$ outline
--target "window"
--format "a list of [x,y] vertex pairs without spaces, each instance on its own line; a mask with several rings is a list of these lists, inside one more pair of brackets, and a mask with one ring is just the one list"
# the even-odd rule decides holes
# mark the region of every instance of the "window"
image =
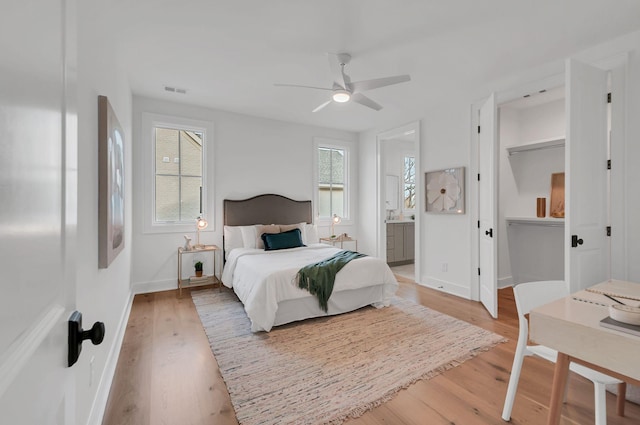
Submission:
[[335,140],[320,140],[316,142],[316,199],[317,213],[320,220],[327,220],[335,214],[344,219],[349,219],[349,148],[347,145]]
[[149,155],[149,169],[145,171],[145,219],[144,228],[146,233],[194,231],[196,218],[200,216],[208,220],[212,225],[212,217],[207,217],[207,210],[214,210],[207,205],[207,200],[213,200],[213,172],[207,165],[212,163],[209,135],[214,134],[211,123],[153,114],[143,113],[142,129],[147,138],[143,137],[144,155]]
[[403,172],[404,194],[403,210],[415,210],[416,196],[416,182],[415,161],[415,157],[411,156],[404,156]]
[[202,185],[203,141],[203,133],[172,128],[155,127],[155,134],[155,222],[192,222],[202,213],[201,196]]

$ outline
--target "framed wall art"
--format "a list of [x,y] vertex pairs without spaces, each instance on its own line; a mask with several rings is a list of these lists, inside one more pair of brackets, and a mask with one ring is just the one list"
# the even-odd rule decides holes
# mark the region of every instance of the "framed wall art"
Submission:
[[124,132],[106,96],[98,96],[98,157],[99,191],[98,211],[99,268],[107,268],[124,247],[125,211],[124,201],[125,197],[124,190],[125,185],[124,166]]
[[426,211],[430,213],[459,214],[464,214],[464,200],[465,196],[464,189],[464,167],[457,167],[433,171],[425,173],[426,201]]

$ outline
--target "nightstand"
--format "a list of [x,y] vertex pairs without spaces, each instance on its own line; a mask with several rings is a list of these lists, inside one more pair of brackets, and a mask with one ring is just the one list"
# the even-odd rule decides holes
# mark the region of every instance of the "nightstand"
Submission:
[[[206,245],[201,248],[195,248],[191,250],[186,250],[182,247],[178,247],[178,286],[180,297],[182,294],[182,289],[207,285],[218,285],[221,289],[221,281],[216,275],[216,262],[219,249],[216,245]],[[213,268],[212,269],[212,274],[204,274],[200,277],[193,275],[188,278],[183,278],[182,270],[183,268],[183,255],[205,253],[211,255]]]
[[344,249],[344,243],[353,243],[355,247],[354,246],[354,251],[357,251],[357,239],[352,238],[343,234],[332,238],[330,237],[320,238],[320,243],[329,244],[335,246],[339,243],[340,249]]

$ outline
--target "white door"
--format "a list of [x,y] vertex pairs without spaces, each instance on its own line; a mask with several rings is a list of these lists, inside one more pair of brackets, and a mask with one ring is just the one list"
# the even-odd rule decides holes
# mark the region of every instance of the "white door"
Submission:
[[567,125],[565,165],[565,279],[569,284],[570,291],[574,292],[608,279],[609,246],[606,234],[607,214],[607,72],[569,58],[566,67],[566,103]]
[[492,94],[479,111],[479,119],[480,127],[478,136],[479,142],[478,146],[479,168],[480,177],[478,195],[479,227],[479,284],[480,300],[494,318],[498,318],[497,285],[496,271],[497,267],[497,209],[496,202],[497,186],[496,171],[497,167],[496,158],[496,138],[497,120],[495,95]]
[[0,303],[0,420],[3,424],[37,425],[50,424],[74,424],[75,398],[73,369],[67,367],[67,321],[75,301],[74,265],[76,204],[76,172],[75,168],[76,134],[75,116],[71,112],[74,96],[68,92],[74,85],[73,70],[69,62],[75,54],[75,47],[63,45],[75,40],[74,8],[63,1],[9,0],[0,13],[0,149],[0,269],[2,273]]

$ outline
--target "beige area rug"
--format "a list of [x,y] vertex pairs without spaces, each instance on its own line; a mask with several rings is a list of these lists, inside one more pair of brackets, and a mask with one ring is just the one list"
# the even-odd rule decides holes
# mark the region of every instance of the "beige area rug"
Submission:
[[274,328],[271,332],[252,333],[243,306],[231,291],[210,290],[192,291],[192,296],[229,392],[238,420],[242,425],[295,424],[339,424],[348,418],[358,417],[368,410],[390,399],[400,390],[421,379],[427,379],[455,366],[505,340],[499,335],[395,296],[390,307],[379,309],[368,307],[347,314],[308,320]]

